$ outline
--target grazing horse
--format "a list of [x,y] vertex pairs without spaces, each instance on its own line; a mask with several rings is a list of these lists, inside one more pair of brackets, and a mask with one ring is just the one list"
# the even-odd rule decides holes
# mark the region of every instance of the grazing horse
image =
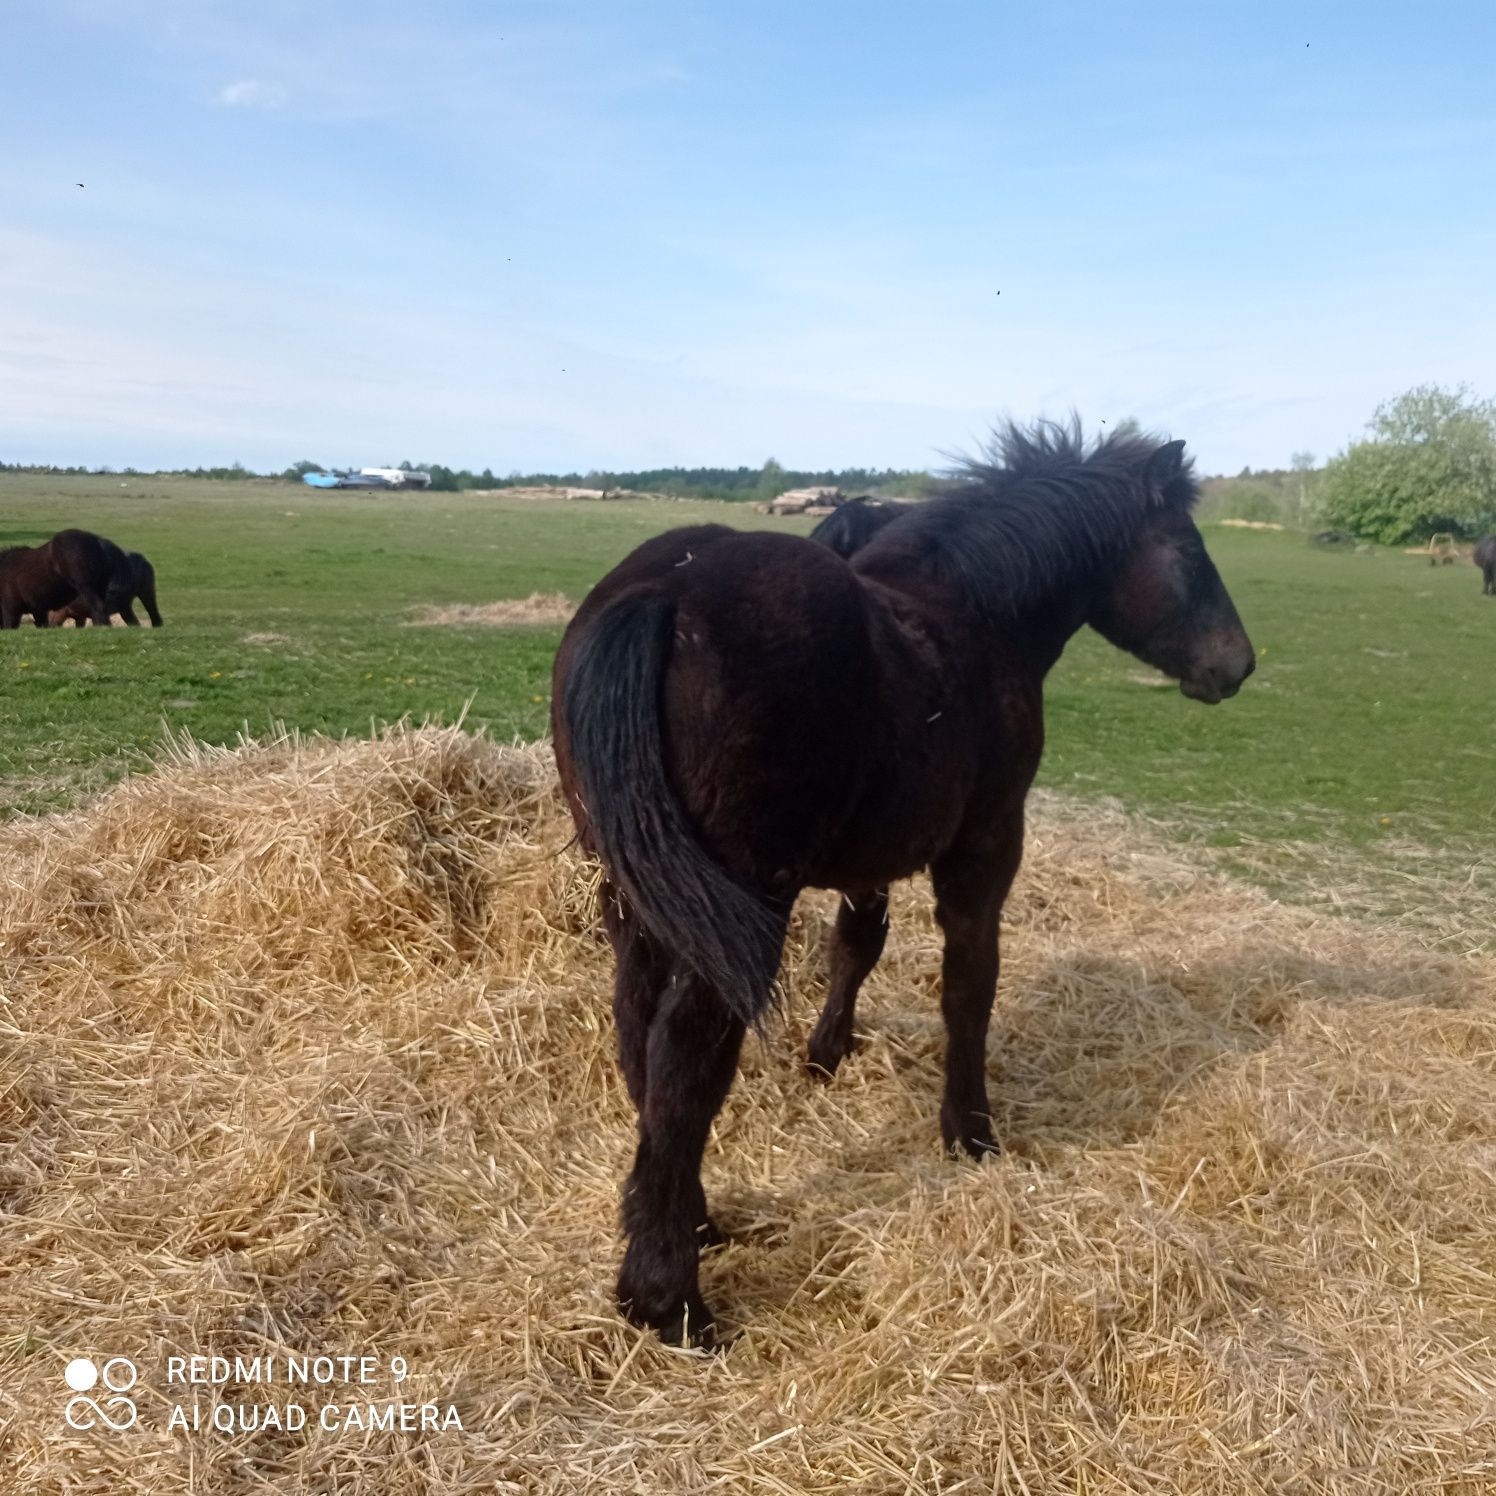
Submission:
[[911,505],[878,501],[867,497],[859,497],[839,505],[832,514],[823,519],[810,534],[810,539],[829,548],[846,560],[885,525],[911,511]]
[[1473,560],[1483,573],[1483,595],[1496,596],[1496,533],[1482,538],[1474,547]]
[[889,883],[929,866],[944,940],[942,1010],[948,1034],[940,1128],[946,1144],[978,1157],[995,1149],[985,1078],[985,1044],[999,966],[999,915],[1022,855],[1025,798],[1042,755],[1042,681],[1082,624],[1180,681],[1183,694],[1210,704],[1234,694],[1255,666],[1252,646],[1190,515],[1197,489],[1182,444],[1122,433],[1086,447],[1077,425],[1040,424],[1029,431],[1003,426],[951,495],[917,507],[846,560],[807,539],[703,525],[649,539],[595,586],[567,629],[554,667],[553,730],[561,784],[582,841],[604,864],[603,918],[616,956],[614,1001],[621,1068],[640,1117],[637,1153],[622,1201],[626,1246],[616,1292],[624,1313],[670,1340],[709,1341],[713,1319],[698,1290],[698,1250],[711,1227],[698,1171],[709,1128],[732,1082],[744,1033],[768,1008],[793,900],[807,886],[840,890],[825,1007],[809,1045],[810,1065],[829,1076],[853,1047],[854,999],[885,945]]
[[30,613],[37,628],[49,627],[52,613],[77,599],[92,622],[106,627],[111,619],[104,600],[115,569],[111,554],[119,549],[90,531],[71,529],[60,531],[40,546],[14,546],[0,552],[0,629],[18,628],[22,615]]
[[[109,616],[120,615],[127,626],[139,626],[139,620],[133,611],[132,602],[138,597],[156,629],[164,626],[157,604],[154,567],[140,552],[125,552],[111,542],[104,540],[106,551],[110,553],[113,570],[106,592],[105,603]],[[71,620],[81,628],[88,620],[88,612],[80,596],[65,607],[52,611],[51,623],[60,626]]]

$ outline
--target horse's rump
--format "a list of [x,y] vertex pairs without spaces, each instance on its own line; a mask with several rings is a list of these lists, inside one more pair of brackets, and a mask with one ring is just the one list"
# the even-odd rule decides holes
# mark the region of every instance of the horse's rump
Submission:
[[[613,615],[630,598],[663,600],[670,610],[669,637],[654,705],[662,724],[662,750],[670,780],[709,854],[736,877],[768,894],[803,882],[814,853],[832,837],[867,777],[867,749],[876,732],[876,671],[866,593],[841,560],[799,538],[727,532],[700,546],[684,530],[668,536],[655,564],[616,590],[603,585],[597,607],[578,617],[558,664],[557,701],[563,702],[570,660],[597,626],[603,606]],[[570,722],[558,724],[558,744],[564,765],[570,750]]]

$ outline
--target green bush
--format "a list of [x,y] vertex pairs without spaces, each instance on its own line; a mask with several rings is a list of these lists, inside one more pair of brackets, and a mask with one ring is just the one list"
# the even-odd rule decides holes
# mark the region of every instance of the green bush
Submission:
[[1319,490],[1324,523],[1386,545],[1423,541],[1441,531],[1469,537],[1496,527],[1496,405],[1474,398],[1465,386],[1453,391],[1430,385],[1416,388],[1378,408],[1369,424],[1370,438],[1353,444],[1326,466]]

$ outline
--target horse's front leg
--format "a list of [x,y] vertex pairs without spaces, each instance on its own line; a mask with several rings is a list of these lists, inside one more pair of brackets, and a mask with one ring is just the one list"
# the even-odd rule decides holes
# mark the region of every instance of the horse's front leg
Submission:
[[725,1098],[734,1075],[745,1025],[706,984],[679,969],[661,996],[647,1034],[638,1145],[634,1167],[624,1191],[623,1222],[628,1241],[616,1289],[620,1306],[633,1322],[656,1329],[666,1343],[710,1343],[713,1320],[698,1288],[698,1261],[707,1215],[699,1168],[711,1123]]
[[808,1062],[812,1072],[829,1078],[852,1049],[855,1009],[859,989],[881,955],[886,940],[888,920],[888,891],[884,889],[868,893],[842,894],[830,943],[830,972],[828,997],[808,1046]]
[[1001,910],[1017,871],[1022,851],[1022,817],[1018,814],[997,842],[979,851],[948,854],[932,866],[937,919],[943,931],[942,1011],[947,1030],[944,1096],[941,1109],[942,1136],[948,1148],[960,1147],[975,1158],[996,1150],[986,1086],[986,1039],[999,971],[999,930]]

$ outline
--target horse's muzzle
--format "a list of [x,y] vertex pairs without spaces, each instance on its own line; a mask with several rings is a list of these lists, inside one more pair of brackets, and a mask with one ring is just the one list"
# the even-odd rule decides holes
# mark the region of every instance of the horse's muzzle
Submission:
[[1255,653],[1248,649],[1244,662],[1228,666],[1213,666],[1185,676],[1180,680],[1180,689],[1185,696],[1211,706],[1235,696],[1243,683],[1254,672],[1256,663]]

